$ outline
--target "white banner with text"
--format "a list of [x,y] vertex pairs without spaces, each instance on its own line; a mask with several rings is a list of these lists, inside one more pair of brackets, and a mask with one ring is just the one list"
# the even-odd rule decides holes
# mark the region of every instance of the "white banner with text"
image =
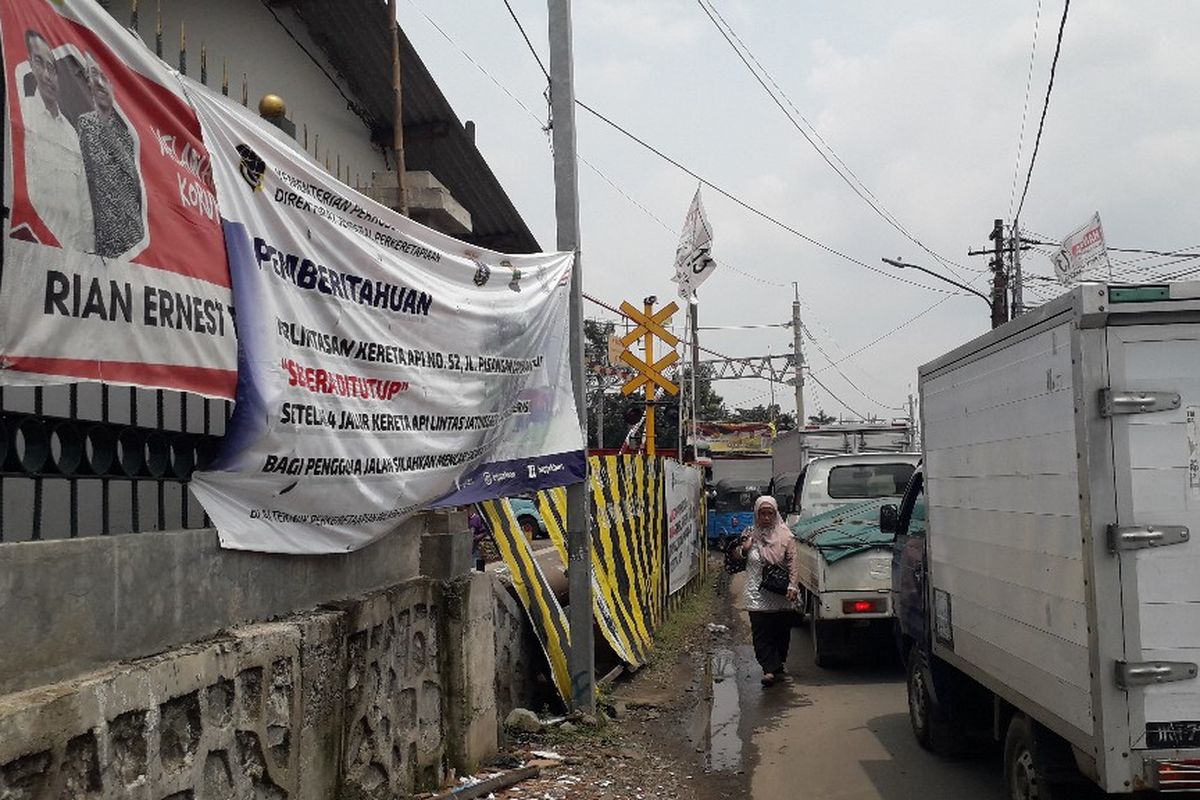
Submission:
[[667,518],[667,547],[669,586],[668,593],[673,594],[685,587],[699,571],[703,544],[701,525],[701,502],[703,486],[703,473],[698,469],[682,465],[672,460],[665,460],[665,486]]
[[221,96],[185,79],[186,92],[196,109],[210,154],[232,277],[239,346],[237,405],[220,454],[210,470],[196,475],[191,487],[214,521],[224,547],[272,552],[327,553],[354,550],[393,530],[404,518],[429,505],[461,504],[580,481],[585,473],[582,437],[572,397],[568,352],[568,306],[572,253],[505,255],[469,245],[424,227],[356,193],[332,177],[273,126]]

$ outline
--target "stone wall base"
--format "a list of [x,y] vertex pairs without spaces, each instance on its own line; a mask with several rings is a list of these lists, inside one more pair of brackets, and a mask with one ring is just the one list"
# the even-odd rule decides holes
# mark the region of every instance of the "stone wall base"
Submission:
[[[236,627],[214,638],[60,682],[0,697],[0,797],[15,800],[62,798],[142,798],[149,800],[393,798],[438,785],[450,770],[469,771],[497,748],[497,675],[522,660],[512,654],[528,652],[530,632],[514,620],[493,575],[475,574],[448,583],[419,578],[364,597],[272,622]],[[503,705],[519,700],[520,688],[505,687]]]

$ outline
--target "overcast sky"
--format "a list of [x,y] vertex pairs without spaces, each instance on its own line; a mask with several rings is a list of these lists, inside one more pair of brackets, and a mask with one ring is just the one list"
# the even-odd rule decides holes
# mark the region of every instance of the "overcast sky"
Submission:
[[[793,281],[798,281],[806,324],[817,341],[804,347],[815,376],[856,413],[894,416],[916,384],[916,367],[989,328],[988,309],[979,297],[942,295],[954,287],[879,263],[883,256],[950,271],[884,221],[825,163],[738,59],[696,0],[573,0],[576,96],[719,186],[789,226],[886,274],[868,271],[767,222],[710,189],[702,190],[720,267],[700,290],[701,325],[757,324],[790,320]],[[985,258],[967,258],[966,250],[986,246],[993,219],[1011,220],[1025,180],[1063,9],[1062,0],[1042,1],[1021,160],[1018,155],[1038,0],[920,2],[765,0],[710,0],[788,98],[868,190],[917,240],[955,263],[958,276],[986,291]],[[1022,228],[1058,240],[1100,211],[1110,246],[1170,250],[1200,246],[1194,187],[1200,150],[1200,68],[1200,4],[1090,0],[1071,6],[1044,132],[1021,220]],[[398,4],[401,23],[460,118],[477,122],[477,144],[545,250],[554,248],[552,156],[545,133],[545,79],[501,0],[404,0]],[[697,182],[581,110],[578,115],[584,290],[611,303],[675,297],[672,264],[677,237]],[[701,344],[734,357],[788,352],[790,329],[702,332]],[[1114,252],[1117,274],[1141,277],[1200,267],[1200,260],[1156,259]],[[548,57],[546,0],[510,0],[544,62]],[[764,381],[736,381],[717,386],[732,406],[766,403],[770,390]],[[838,400],[812,382],[805,387],[808,409],[853,416]],[[1028,273],[1052,275],[1048,256],[1031,251],[1023,260]],[[828,359],[839,360],[923,312],[928,313],[833,369]],[[898,282],[888,274],[938,287],[939,293]],[[784,410],[793,409],[790,387],[777,387]],[[612,316],[589,304],[588,315]]]

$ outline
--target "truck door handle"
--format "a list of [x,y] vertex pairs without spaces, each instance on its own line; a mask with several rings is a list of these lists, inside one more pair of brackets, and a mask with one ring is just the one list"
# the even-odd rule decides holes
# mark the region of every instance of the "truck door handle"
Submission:
[[1122,550],[1142,549],[1184,543],[1190,539],[1190,531],[1186,526],[1174,525],[1165,525],[1127,526],[1109,525],[1107,529],[1110,552],[1117,553]]

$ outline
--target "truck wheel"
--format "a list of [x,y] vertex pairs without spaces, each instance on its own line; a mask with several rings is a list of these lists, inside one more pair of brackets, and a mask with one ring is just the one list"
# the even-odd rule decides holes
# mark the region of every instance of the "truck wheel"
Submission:
[[1013,716],[1008,728],[1005,744],[1004,757],[1005,780],[1008,797],[1014,800],[1053,800],[1056,795],[1046,775],[1035,736],[1032,721],[1024,714],[1018,713]]
[[836,658],[833,650],[831,622],[820,620],[819,609],[819,598],[814,593],[810,598],[808,614],[810,629],[810,637],[812,642],[814,663],[819,667],[825,669],[832,668],[836,663]]
[[1039,726],[1023,713],[1015,713],[1010,721],[1005,742],[1004,757],[1005,782],[1008,796],[1014,800],[1060,800],[1065,797],[1085,796],[1087,783],[1078,770],[1070,745]]
[[919,646],[912,646],[907,665],[907,688],[910,723],[915,737],[923,748],[942,756],[955,756],[961,753],[965,745],[965,730],[961,730],[962,726],[957,724],[946,704],[935,699],[930,687],[932,676],[927,656]]

